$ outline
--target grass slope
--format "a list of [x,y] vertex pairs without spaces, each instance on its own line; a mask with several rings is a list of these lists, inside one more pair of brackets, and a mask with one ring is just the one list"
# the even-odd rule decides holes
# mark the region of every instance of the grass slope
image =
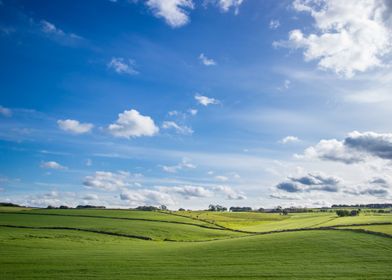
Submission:
[[308,228],[327,227],[343,225],[363,224],[386,223],[392,223],[392,214],[361,213],[361,215],[353,217],[339,217],[334,213],[329,212],[325,213],[321,212],[307,213],[296,213],[285,216],[277,214],[261,213],[253,213],[255,212],[245,213],[217,212],[199,211],[191,212],[190,210],[185,212],[181,212],[182,215],[200,219],[229,228],[237,230],[253,232],[265,232],[292,229]]
[[16,229],[2,228],[0,232],[0,279],[156,279],[305,279],[389,279],[392,274],[392,244],[390,239],[361,233],[337,231],[320,231],[281,233],[227,240],[193,243],[154,242],[107,236],[90,233],[47,230]]
[[5,225],[35,227],[55,227],[57,228],[62,227],[82,229],[106,232],[144,237],[148,237],[154,240],[196,241],[210,240],[214,239],[244,236],[244,234],[225,230],[221,230],[201,227],[197,225],[173,223],[162,222],[158,221],[123,220],[108,218],[96,218],[90,217],[68,216],[45,215],[35,214],[21,214],[17,212],[15,213],[0,213],[0,225]]

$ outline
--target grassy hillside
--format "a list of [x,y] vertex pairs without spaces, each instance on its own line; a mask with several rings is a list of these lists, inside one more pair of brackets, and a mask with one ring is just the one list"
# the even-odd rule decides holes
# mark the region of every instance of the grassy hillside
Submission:
[[93,231],[111,233],[150,238],[154,240],[198,241],[242,236],[245,234],[229,231],[203,227],[196,224],[185,224],[168,222],[165,220],[160,221],[156,219],[151,221],[141,220],[127,220],[108,218],[69,216],[46,215],[38,214],[22,214],[18,212],[16,213],[0,213],[0,225],[25,226],[23,227],[60,228],[64,227],[68,228],[89,230]]
[[[334,213],[305,213],[282,216],[277,214],[251,213],[180,212],[172,213],[150,212],[122,210],[86,209],[79,210],[71,209],[64,210],[28,209],[13,211],[0,209],[0,279],[205,279],[389,279],[392,274],[392,222],[392,214],[363,214],[358,217],[337,218]],[[315,228],[326,225],[337,225],[335,230],[304,230],[301,228]],[[272,231],[296,229],[299,231],[277,233]],[[251,231],[255,233],[239,233],[237,229]],[[150,238],[151,240],[136,239],[137,236]],[[389,235],[376,235],[371,232],[381,232]],[[371,233],[352,231],[359,229],[368,231]],[[219,228],[220,225],[229,229]]]
[[7,279],[188,279],[272,279],[389,279],[392,274],[390,263],[392,256],[391,239],[359,233],[332,231],[321,231],[282,233],[227,240],[194,243],[153,242],[101,235],[90,233],[48,230],[14,229],[1,229],[0,234],[0,279]]
[[228,228],[245,231],[254,232],[265,232],[291,229],[306,228],[327,227],[341,225],[363,224],[384,223],[392,223],[392,214],[364,213],[358,216],[352,217],[339,217],[333,212],[293,213],[295,214],[283,215],[266,213],[244,212],[235,213],[227,212],[191,211],[187,211],[185,212],[181,212],[182,215],[200,219]]

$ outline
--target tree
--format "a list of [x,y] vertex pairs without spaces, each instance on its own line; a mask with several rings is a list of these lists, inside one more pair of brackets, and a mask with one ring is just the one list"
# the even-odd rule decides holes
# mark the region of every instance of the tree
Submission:
[[208,206],[208,210],[211,211],[216,211],[216,209],[215,205],[211,204]]
[[[336,214],[340,217],[350,216],[351,214],[352,213],[347,210],[336,210]],[[355,211],[354,209],[353,211]]]
[[350,212],[350,216],[358,216],[359,215],[359,211],[357,210],[353,210]]
[[166,205],[161,205],[160,208],[162,210],[167,210],[168,209]]

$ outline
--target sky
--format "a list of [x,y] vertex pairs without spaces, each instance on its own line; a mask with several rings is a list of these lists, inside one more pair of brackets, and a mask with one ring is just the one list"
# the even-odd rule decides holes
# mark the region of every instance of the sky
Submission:
[[141,205],[167,205],[169,209],[206,209],[209,204],[271,208],[276,206],[321,207],[336,204],[379,203],[390,202],[392,197],[392,0],[281,0],[122,0],[50,1],[0,0],[0,197],[0,201],[38,207],[87,204],[129,209]]

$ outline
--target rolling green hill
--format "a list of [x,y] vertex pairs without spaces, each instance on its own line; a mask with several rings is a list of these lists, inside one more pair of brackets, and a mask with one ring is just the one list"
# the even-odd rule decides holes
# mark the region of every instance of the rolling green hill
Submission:
[[[392,224],[392,214],[368,214],[357,217],[337,218],[331,213],[307,213],[284,216],[262,213],[241,213],[181,212],[171,213],[95,209],[81,210],[66,210],[26,209],[22,211],[4,211],[0,210],[0,279],[205,279],[389,279],[392,274]],[[252,229],[253,233],[237,232],[238,229]],[[287,229],[296,230],[292,232],[273,232]],[[325,229],[325,224],[338,226]],[[371,234],[379,232],[387,235]],[[224,229],[218,225],[232,228]],[[187,215],[179,218],[178,214]],[[385,224],[373,225],[381,222]],[[355,226],[350,224],[363,224]]]

